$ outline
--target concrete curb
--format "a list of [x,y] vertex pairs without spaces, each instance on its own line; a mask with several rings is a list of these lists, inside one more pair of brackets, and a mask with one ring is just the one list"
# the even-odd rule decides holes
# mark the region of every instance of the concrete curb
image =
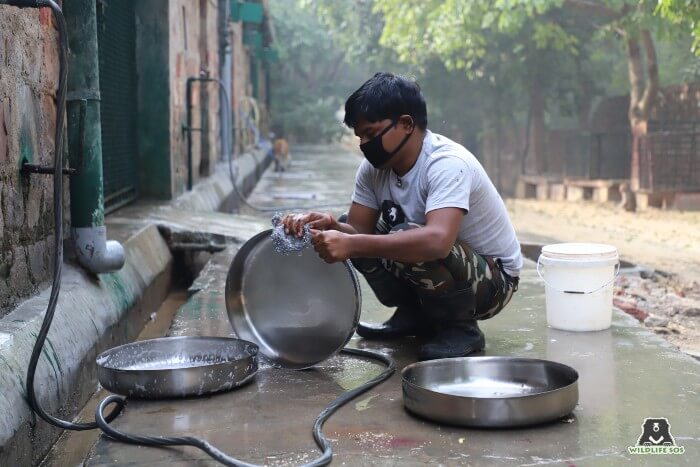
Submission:
[[[169,292],[171,284],[173,257],[158,229],[158,219],[133,219],[133,226],[141,226],[123,242],[128,257],[124,268],[116,273],[92,276],[71,262],[64,263],[61,292],[53,323],[37,372],[37,396],[45,411],[70,421],[97,389],[95,359],[102,350],[133,340]],[[0,465],[33,465],[43,458],[62,431],[38,419],[31,411],[26,401],[25,381],[28,362],[48,302],[50,288],[22,303],[15,309],[0,319]],[[192,191],[182,195],[167,205],[182,210],[205,212],[234,209],[241,204],[231,184],[228,163],[218,165],[214,174],[196,185]],[[238,186],[244,195],[251,191],[270,162],[261,151],[241,155],[234,167],[238,174]],[[167,211],[160,205],[153,208],[167,222]]]
[[[192,191],[182,194],[171,204],[174,209],[189,209],[197,211],[220,211],[231,212],[241,207],[241,199],[233,188],[228,162],[223,162],[217,165],[213,175],[194,186]],[[237,186],[242,195],[246,196],[251,192],[270,163],[264,152],[260,150],[253,150],[252,152],[246,153],[234,160],[233,170],[236,175]]]
[[[150,313],[166,296],[170,287],[172,256],[155,226],[147,226],[124,243],[128,263],[117,273],[91,276],[75,265],[66,262],[63,272],[62,289],[55,316],[37,372],[37,397],[44,408],[53,414],[70,420],[96,389],[96,375],[94,360],[97,354],[106,348],[124,343],[136,337],[147,320]],[[41,459],[61,431],[37,419],[30,409],[25,399],[25,379],[29,359],[48,301],[50,290],[44,292],[24,302],[0,321],[0,399],[0,465],[29,465]]]

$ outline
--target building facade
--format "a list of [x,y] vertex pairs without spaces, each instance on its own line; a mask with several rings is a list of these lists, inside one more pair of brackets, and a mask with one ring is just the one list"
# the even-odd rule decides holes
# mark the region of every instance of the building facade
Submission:
[[[102,181],[97,201],[103,215],[140,199],[170,200],[187,190],[189,185],[211,175],[218,163],[243,152],[267,135],[267,76],[274,36],[265,1],[211,0],[79,0],[69,5],[64,1],[69,30],[90,15],[97,27],[85,40],[96,42],[97,60],[98,89],[69,89],[68,99],[96,100],[99,111],[99,131],[91,146],[101,158]],[[56,109],[56,93],[59,70],[56,28],[50,10],[22,9],[2,5],[0,15],[0,316],[50,281],[53,252],[53,204],[51,175],[25,174],[21,171],[24,162],[52,167]],[[64,200],[65,228],[71,227],[71,205],[71,177],[67,175]],[[75,154],[70,154],[67,140],[63,155],[66,165],[80,165]]]

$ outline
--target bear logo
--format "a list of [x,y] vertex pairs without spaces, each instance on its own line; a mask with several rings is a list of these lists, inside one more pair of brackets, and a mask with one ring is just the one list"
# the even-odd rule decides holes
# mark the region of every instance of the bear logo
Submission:
[[389,211],[389,217],[392,222],[395,222],[397,218],[398,211],[396,207],[392,207]]
[[382,217],[385,222],[392,227],[404,223],[406,220],[404,212],[400,206],[386,199],[382,204]]
[[637,446],[676,446],[675,441],[670,432],[670,424],[667,418],[645,418],[642,427],[642,433],[638,439]]

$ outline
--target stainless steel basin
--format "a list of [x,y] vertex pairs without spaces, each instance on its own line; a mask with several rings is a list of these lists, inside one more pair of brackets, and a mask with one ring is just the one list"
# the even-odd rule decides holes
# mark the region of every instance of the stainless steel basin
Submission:
[[572,368],[559,363],[543,360],[514,357],[495,357],[469,357],[421,362],[407,366],[402,372],[404,406],[412,413],[437,422],[456,425],[480,427],[512,427],[532,425],[555,420],[572,412],[578,401],[578,373]]
[[361,296],[359,282],[349,262],[328,264],[321,260],[312,248],[289,254],[280,254],[274,250],[269,229],[253,237],[241,247],[232,263],[228,274],[225,293],[228,316],[237,336],[258,345],[261,353],[275,365],[287,368],[300,369],[312,366],[330,357],[342,349],[352,336],[358,323],[361,309]]
[[239,339],[216,337],[168,337],[135,342],[112,348],[99,355],[97,359],[98,380],[103,387],[114,393],[136,398],[164,398],[194,396],[229,390],[247,383],[253,379],[258,369],[257,355],[258,349],[256,345]]

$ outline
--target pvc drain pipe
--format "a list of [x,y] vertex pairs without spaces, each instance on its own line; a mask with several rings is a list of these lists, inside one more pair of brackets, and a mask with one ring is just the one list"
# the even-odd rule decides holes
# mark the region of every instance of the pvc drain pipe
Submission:
[[107,232],[104,223],[104,206],[99,75],[96,4],[95,0],[72,0],[64,3],[70,53],[68,57],[69,74],[67,84],[68,147],[72,166],[78,170],[70,179],[71,207],[71,236],[79,264],[92,273],[106,273],[121,269],[125,262],[125,251],[119,242],[107,240]]

